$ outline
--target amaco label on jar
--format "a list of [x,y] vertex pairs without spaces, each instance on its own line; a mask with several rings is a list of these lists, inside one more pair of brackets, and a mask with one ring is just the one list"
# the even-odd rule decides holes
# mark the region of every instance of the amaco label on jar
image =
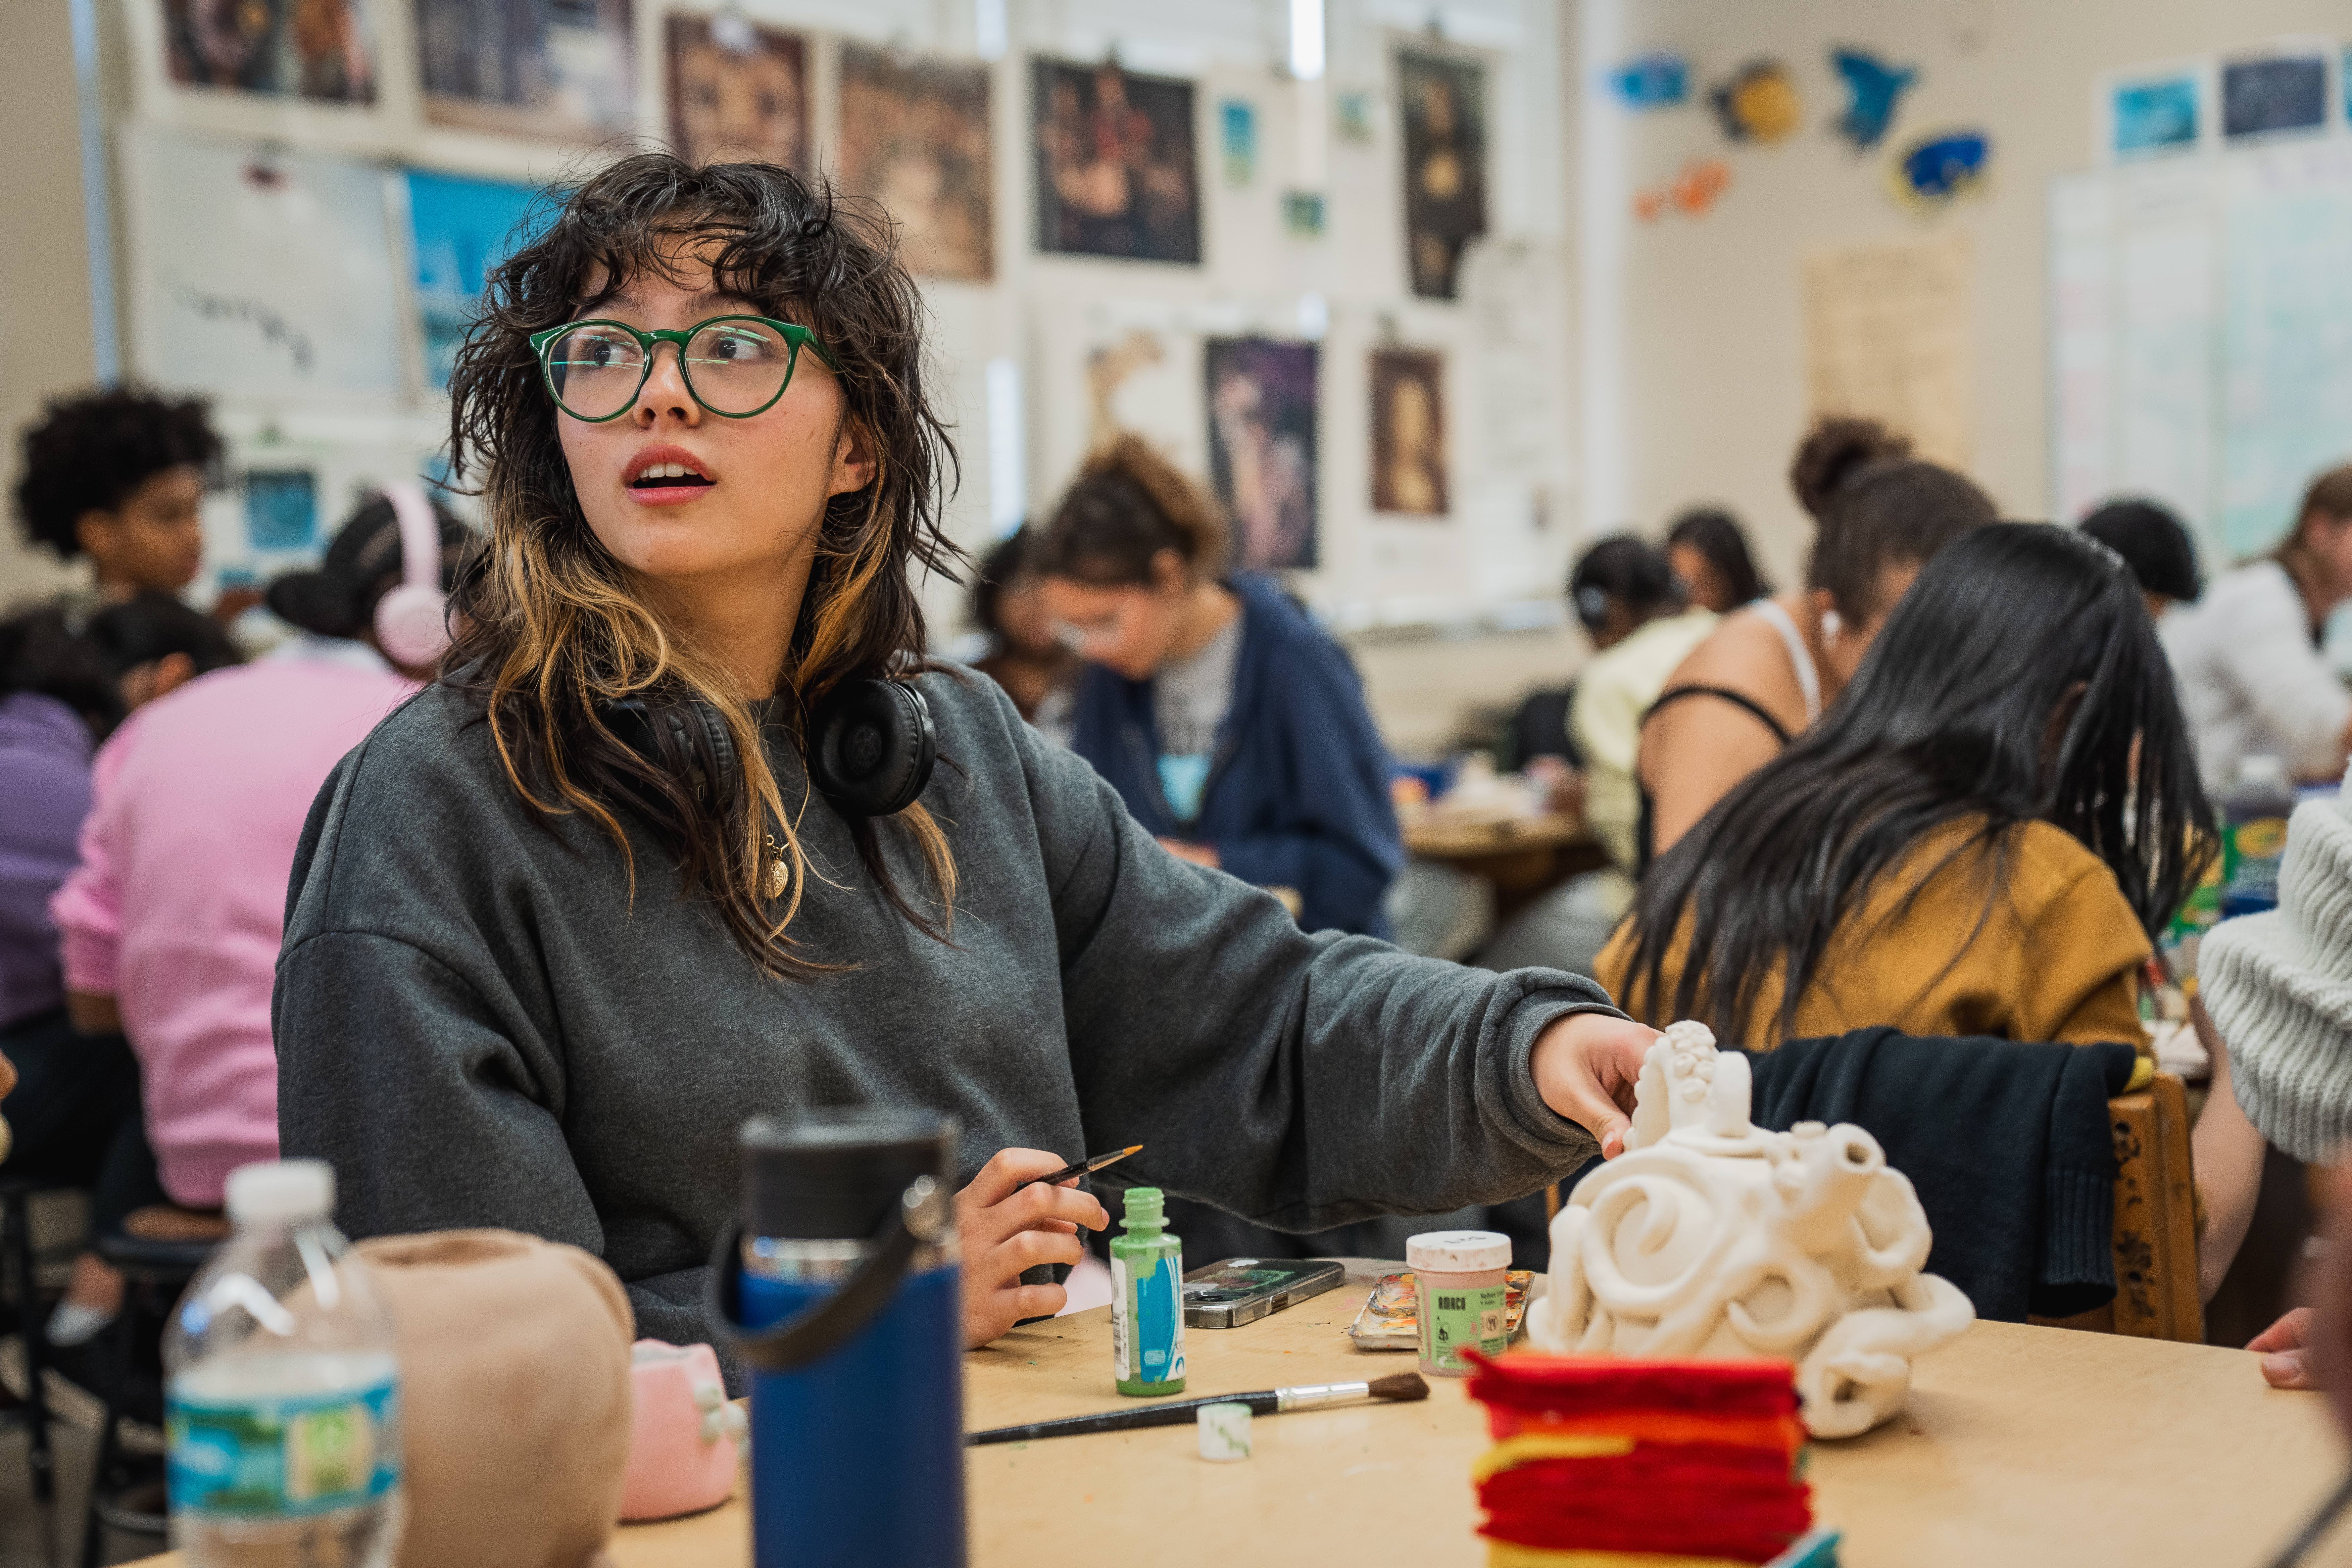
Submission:
[[173,1394],[167,1411],[169,1504],[173,1511],[230,1516],[276,1516],[318,1514],[370,1503],[395,1488],[402,1476],[397,1381],[388,1380],[372,1386],[312,1395],[218,1399]]
[[1501,1355],[1508,1346],[1506,1284],[1500,1283],[1466,1289],[1429,1288],[1426,1293],[1427,1309],[1422,1315],[1422,1354],[1433,1365],[1451,1370],[1469,1370],[1462,1352],[1472,1348],[1489,1357]]
[[1171,1381],[1185,1376],[1182,1338],[1184,1328],[1176,1257],[1163,1255],[1148,1273],[1131,1277],[1126,1259],[1112,1258],[1114,1372],[1117,1380]]

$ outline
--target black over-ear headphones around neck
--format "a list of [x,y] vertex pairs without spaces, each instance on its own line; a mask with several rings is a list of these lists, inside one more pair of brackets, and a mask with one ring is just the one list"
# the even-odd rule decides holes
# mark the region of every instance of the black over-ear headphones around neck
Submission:
[[[921,693],[908,682],[870,679],[845,682],[827,696],[812,719],[806,761],[812,784],[845,816],[869,817],[897,814],[916,801],[928,783],[937,759],[936,730]],[[701,700],[667,700],[629,698],[607,705],[604,716],[617,736],[656,768],[681,776],[706,799],[718,800],[739,786],[742,769],[720,714]]]

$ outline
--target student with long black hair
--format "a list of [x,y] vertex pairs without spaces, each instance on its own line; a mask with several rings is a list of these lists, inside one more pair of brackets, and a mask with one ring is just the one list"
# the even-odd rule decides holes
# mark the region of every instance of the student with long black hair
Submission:
[[1977,530],[1937,554],[1894,613],[1845,696],[1818,727],[1743,782],[1654,867],[1596,971],[1638,1018],[1706,1020],[1727,1039],[1752,1047],[1880,1024],[1921,1036],[1988,1035],[2029,1041],[2146,1043],[2137,1007],[2137,978],[2158,932],[2215,852],[2215,835],[2172,681],[2134,579],[2110,552],[2054,526],[2007,525]]
[[446,672],[342,761],[318,797],[296,861],[274,1015],[282,1150],[334,1162],[343,1225],[356,1234],[501,1225],[592,1248],[626,1282],[643,1336],[702,1341],[706,1262],[736,1203],[736,1135],[746,1117],[825,1107],[933,1108],[961,1118],[960,1226],[965,1336],[977,1344],[1066,1299],[1033,1268],[1078,1260],[1077,1228],[1108,1221],[1092,1194],[1024,1181],[1108,1143],[1144,1142],[1126,1172],[1267,1225],[1305,1231],[1386,1212],[1432,1213],[1529,1193],[1621,1135],[1650,1031],[1623,1019],[1591,982],[1549,971],[1497,975],[1406,955],[1372,939],[1302,932],[1273,896],[1163,851],[1084,760],[1043,742],[998,688],[969,670],[928,661],[915,570],[954,565],[940,521],[953,457],[931,401],[920,299],[885,223],[780,165],[620,159],[576,188],[493,273],[451,380],[457,467],[482,482],[491,533],[483,567],[461,584]]

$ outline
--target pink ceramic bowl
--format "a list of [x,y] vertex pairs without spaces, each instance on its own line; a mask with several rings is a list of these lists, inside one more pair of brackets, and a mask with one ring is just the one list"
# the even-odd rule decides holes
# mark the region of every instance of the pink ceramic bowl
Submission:
[[636,1341],[632,1350],[633,1410],[630,1445],[620,1517],[628,1522],[664,1519],[712,1508],[728,1500],[734,1489],[746,1423],[742,1409],[728,1402],[716,1354],[709,1344],[680,1346],[648,1339]]

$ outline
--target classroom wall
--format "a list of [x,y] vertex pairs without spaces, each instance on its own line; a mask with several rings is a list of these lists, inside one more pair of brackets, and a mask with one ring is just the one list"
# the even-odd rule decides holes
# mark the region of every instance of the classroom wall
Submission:
[[[1793,69],[1804,100],[1806,128],[1777,146],[1733,146],[1703,105],[1637,115],[1591,91],[1579,114],[1586,408],[1585,497],[1591,528],[1632,524],[1655,532],[1677,509],[1701,500],[1729,504],[1755,528],[1771,571],[1786,581],[1797,572],[1811,531],[1785,487],[1786,462],[1807,417],[1799,269],[1809,249],[1957,230],[1969,239],[1975,273],[1968,336],[1973,353],[1974,475],[2011,516],[2042,517],[2049,507],[2045,210],[2050,177],[2092,164],[2095,78],[2108,68],[2192,57],[2285,35],[2346,36],[2352,13],[2340,0],[1581,0],[1577,29],[1590,68],[1658,48],[1690,55],[1702,89],[1753,55],[1776,55]],[[1981,125],[1995,143],[1990,190],[1926,221],[1900,211],[1881,183],[1889,150],[1860,156],[1825,128],[1845,101],[1826,54],[1837,43],[1864,46],[1922,73],[1899,107],[1889,144],[1936,127]],[[1633,190],[1667,179],[1691,156],[1724,157],[1732,184],[1710,213],[1643,224],[1629,215]]]
[[9,9],[6,44],[0,53],[0,126],[5,129],[7,154],[0,163],[0,511],[10,515],[0,530],[0,605],[53,589],[69,575],[47,552],[27,550],[12,519],[19,450],[16,433],[55,389],[88,384],[95,370],[71,12],[65,0]]

